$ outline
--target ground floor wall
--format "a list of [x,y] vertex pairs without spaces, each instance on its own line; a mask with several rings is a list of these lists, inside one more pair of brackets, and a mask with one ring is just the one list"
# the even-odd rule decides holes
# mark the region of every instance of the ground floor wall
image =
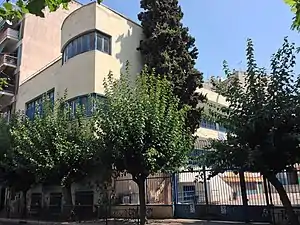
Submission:
[[[13,189],[6,188],[6,204],[5,213],[11,217],[20,217],[24,211],[24,206],[26,201],[26,207],[27,215],[31,217],[48,218],[55,216],[59,219],[65,218],[74,214],[74,216],[80,215],[84,219],[116,215],[120,212],[127,216],[134,211],[134,214],[138,214],[138,207],[139,202],[138,195],[138,186],[133,182],[131,177],[127,175],[116,178],[112,178],[109,184],[104,185],[103,179],[96,172],[80,182],[71,184],[71,196],[73,205],[67,205],[66,199],[64,198],[65,194],[63,186],[57,185],[37,185],[28,191],[25,198],[24,193],[15,193]],[[173,213],[172,208],[172,188],[171,175],[165,174],[157,174],[151,176],[145,181],[146,191],[146,195],[148,212],[151,212],[151,218],[172,218]]]

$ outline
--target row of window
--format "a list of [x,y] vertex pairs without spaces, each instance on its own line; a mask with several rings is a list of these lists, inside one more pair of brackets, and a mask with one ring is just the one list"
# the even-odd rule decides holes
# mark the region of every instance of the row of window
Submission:
[[29,117],[27,118],[33,119],[36,114],[37,114],[41,115],[43,112],[43,103],[47,98],[53,105],[54,101],[54,88],[53,90],[46,92],[48,93],[43,94],[31,101],[27,103],[26,104],[26,115]]
[[97,50],[109,54],[111,54],[111,37],[108,36],[97,31],[93,31],[93,32],[88,33],[78,37],[73,40],[67,44],[63,51],[63,63],[64,63],[69,59],[77,55],[88,51]]
[[222,132],[226,132],[226,128],[222,126],[217,123],[206,120],[203,119],[200,124],[200,127],[208,129],[216,130]]
[[[98,98],[102,96],[94,94],[90,95],[85,95],[74,98],[68,101],[67,106],[69,108],[71,115],[75,114],[77,110],[82,109],[84,109],[84,113],[88,116],[90,116],[95,108],[96,102],[97,101],[92,100],[92,101],[88,99],[93,99],[96,97]],[[46,96],[53,104],[54,102],[54,89],[52,90],[47,92],[46,95],[44,94],[27,103],[26,106],[26,114],[29,118],[33,119],[35,114],[41,114],[42,112],[43,104],[42,104]],[[226,129],[222,126],[218,125],[217,123],[206,120],[202,120],[200,126],[203,128],[211,129],[213,130],[217,130],[221,132],[226,132]]]
[[[95,94],[80,96],[67,101],[66,106],[67,110],[69,111],[70,115],[71,116],[75,115],[78,110],[83,110],[82,114],[83,113],[87,116],[91,116],[93,112],[96,108],[97,100],[98,99],[103,97],[94,93]],[[49,102],[54,103],[54,90],[52,90],[42,95],[27,103],[26,104],[26,115],[31,119],[33,119],[36,114],[41,115],[43,112],[43,101],[44,103],[46,97],[51,101]]]

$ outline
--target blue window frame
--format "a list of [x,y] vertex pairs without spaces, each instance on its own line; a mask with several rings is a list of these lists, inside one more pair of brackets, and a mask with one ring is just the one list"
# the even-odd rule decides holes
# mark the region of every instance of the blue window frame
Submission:
[[111,54],[111,37],[98,31],[93,31],[88,33],[87,33],[77,37],[66,45],[63,51],[63,63],[64,63],[69,59],[77,55],[88,51],[97,50],[109,54]]
[[217,124],[214,122],[212,122],[207,120],[203,120],[202,119],[201,124],[200,126],[204,128],[210,129],[217,130]]
[[[67,101],[67,105],[66,106],[70,113],[70,117],[73,117],[76,113],[77,110],[83,110],[83,113],[87,116],[91,116],[95,110],[96,109],[96,105],[97,99],[103,99],[104,97],[95,93],[88,95],[84,95],[73,98]],[[81,107],[80,109],[77,107]]]
[[43,111],[43,101],[45,100],[45,96],[53,105],[54,103],[54,89],[51,90],[26,103],[26,114],[29,119],[33,119],[36,114],[42,115]]
[[226,132],[226,128],[223,126],[217,123],[210,121],[206,121],[208,120],[203,119],[200,124],[200,127],[208,129],[216,130],[222,132]]

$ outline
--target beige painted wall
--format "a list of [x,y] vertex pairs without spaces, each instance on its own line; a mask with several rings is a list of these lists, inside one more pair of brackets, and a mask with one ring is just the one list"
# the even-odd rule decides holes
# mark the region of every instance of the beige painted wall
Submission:
[[96,28],[101,31],[112,36],[112,57],[114,60],[114,67],[108,67],[109,63],[105,63],[107,59],[101,51],[96,56],[96,88],[97,92],[103,92],[102,87],[103,79],[108,73],[110,69],[114,74],[117,78],[120,73],[125,71],[126,61],[130,62],[130,72],[133,77],[138,74],[141,70],[143,66],[142,58],[140,52],[136,50],[139,46],[140,42],[143,38],[143,32],[141,26],[129,20],[125,20],[122,15],[118,14],[102,5],[97,5],[96,24]]
[[217,93],[213,91],[206,88],[199,88],[201,89],[197,89],[196,92],[200,92],[204,95],[206,95],[207,99],[210,101],[218,103],[224,106],[228,106],[228,102],[226,102],[226,100],[224,96],[220,95]]
[[30,76],[43,67],[58,57],[61,53],[61,25],[64,20],[70,13],[82,5],[72,1],[69,5],[69,9],[67,10],[60,9],[55,12],[50,13],[49,11],[45,11],[45,18],[41,18],[30,14],[25,15],[24,28],[23,39],[21,40],[22,44],[22,54],[20,68],[20,83],[21,83]]
[[48,67],[30,79],[20,84],[18,93],[16,97],[16,110],[24,110],[25,108],[25,103],[35,98],[53,88],[55,88],[55,95],[57,91],[56,83],[57,79],[56,77],[61,67],[61,60],[59,59]]
[[[139,45],[141,39],[143,38],[142,29],[139,25],[125,18],[121,15],[102,5],[95,3],[90,3],[76,10],[68,16],[62,25],[62,32],[61,43],[63,48],[69,40],[84,32],[95,29],[111,36],[111,44],[112,48],[111,55],[99,51],[95,51],[94,83],[95,92],[102,94],[104,93],[103,86],[103,80],[111,70],[117,79],[119,76],[120,72],[124,72],[126,61],[128,60],[130,64],[130,72],[133,76],[142,70],[142,61],[140,53],[136,50]],[[86,65],[85,58],[82,57],[80,63]],[[63,65],[63,67],[67,67],[70,60]],[[79,54],[73,58],[79,57]],[[81,20],[84,16],[85,20]],[[67,68],[65,73],[68,73]]]

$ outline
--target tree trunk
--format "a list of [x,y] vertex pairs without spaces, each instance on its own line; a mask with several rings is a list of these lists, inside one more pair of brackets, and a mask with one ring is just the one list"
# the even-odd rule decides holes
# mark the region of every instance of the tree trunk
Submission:
[[137,178],[137,182],[139,189],[139,194],[140,210],[139,209],[140,215],[140,225],[144,225],[145,224],[147,219],[146,216],[146,207],[145,190],[145,178],[143,177],[139,177]]
[[70,184],[63,186],[62,190],[63,194],[64,202],[64,206],[65,210],[69,213],[73,210],[73,203],[72,199],[71,186]]
[[298,217],[297,216],[294,211],[288,196],[282,184],[274,174],[269,174],[265,176],[275,188],[277,191],[280,197],[282,203],[287,213],[287,215],[291,225],[299,225]]
[[23,197],[22,195],[23,199],[23,207],[22,214],[22,218],[26,218],[27,216],[27,196],[28,188],[27,190],[23,190],[22,193]]

